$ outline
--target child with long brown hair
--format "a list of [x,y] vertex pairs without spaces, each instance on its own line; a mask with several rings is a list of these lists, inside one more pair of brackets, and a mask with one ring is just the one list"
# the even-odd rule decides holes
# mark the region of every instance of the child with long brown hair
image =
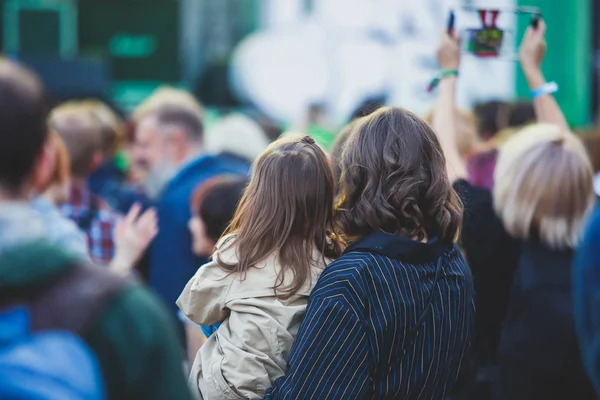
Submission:
[[271,144],[258,158],[253,165],[251,178],[230,227],[218,245],[211,262],[201,267],[186,287],[177,302],[178,306],[193,321],[204,326],[222,322],[218,330],[199,351],[193,366],[190,381],[203,399],[230,399],[263,398],[273,381],[285,373],[288,355],[304,315],[309,295],[328,260],[339,256],[344,244],[333,232],[335,185],[331,164],[322,149],[309,136],[283,138]]

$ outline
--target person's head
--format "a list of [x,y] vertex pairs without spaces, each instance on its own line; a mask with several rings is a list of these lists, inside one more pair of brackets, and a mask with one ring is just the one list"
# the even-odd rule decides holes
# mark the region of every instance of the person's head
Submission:
[[201,114],[187,107],[183,107],[176,104],[167,104],[142,117],[137,124],[135,134],[135,142],[133,152],[133,161],[137,167],[144,171],[146,175],[145,184],[149,196],[154,197],[158,196],[164,187],[176,173],[181,164],[199,152],[203,145],[203,122]]
[[274,286],[275,292],[282,298],[288,297],[300,290],[311,277],[312,269],[316,262],[314,248],[321,252],[321,257],[338,257],[341,251],[341,243],[333,232],[335,184],[330,163],[325,153],[309,136],[284,137],[271,144],[253,163],[251,178],[238,207],[235,215],[226,233],[235,235],[234,243],[238,260],[234,266],[216,259],[224,269],[243,274],[250,268],[271,255],[277,255],[281,269]]
[[48,167],[48,152],[44,150],[48,138],[47,119],[47,110],[43,87],[35,75],[25,68],[7,59],[0,58],[0,197],[22,198],[28,195],[39,179],[39,175]]
[[115,155],[125,140],[125,124],[122,118],[112,109],[107,105],[100,101],[96,100],[85,100],[80,103],[80,105],[89,111],[98,122],[100,126],[102,135],[102,151],[104,159],[109,159],[115,156]]
[[269,141],[266,135],[259,125],[249,117],[241,114],[233,114],[225,117],[216,122],[211,128],[207,130],[205,144],[206,150],[214,154],[226,153],[251,162],[268,146]]
[[358,120],[354,120],[342,128],[337,135],[334,142],[330,153],[330,157],[334,173],[334,177],[337,185],[339,185],[340,180],[341,176],[341,158],[344,147],[349,138],[353,128]]
[[82,107],[78,104],[67,104],[56,108],[51,113],[49,119],[49,124],[51,129],[58,133],[64,144],[69,155],[71,176],[75,179],[86,179],[99,165],[102,161],[102,134],[101,127],[98,121],[86,108]]
[[384,107],[358,121],[344,148],[341,159],[340,201],[337,206],[337,223],[342,232],[350,239],[363,237],[381,231],[418,240],[430,239],[436,237],[445,242],[453,242],[457,237],[462,217],[462,206],[450,183],[446,170],[446,163],[441,146],[434,132],[426,122],[411,112],[398,107]]
[[231,176],[219,176],[200,184],[195,190],[191,198],[191,208],[192,216],[188,224],[193,240],[193,252],[200,256],[210,256],[214,250],[215,246],[233,218],[236,208],[247,184],[246,178]]
[[577,245],[580,239],[585,219],[594,201],[593,186],[593,174],[590,161],[580,140],[570,133],[562,130],[557,126],[546,124],[537,124],[524,129],[513,137],[501,147],[494,175],[495,183],[493,194],[495,210],[503,222],[506,229],[513,237],[521,239],[539,239],[543,244],[556,249],[571,248]]
[[509,106],[504,102],[496,100],[493,100],[478,104],[474,108],[474,113],[476,117],[478,133],[481,139],[488,140],[495,136],[497,132],[507,127],[508,126]]
[[70,161],[68,152],[65,145],[59,135],[55,132],[51,130],[48,141],[48,154],[50,161],[50,167],[44,171],[45,176],[41,177],[36,186],[36,192],[42,195],[50,202],[57,205],[64,203],[68,200],[68,191],[70,180]]
[[[478,152],[480,143],[477,133],[477,122],[473,114],[457,108],[455,111],[456,135],[457,146],[460,155],[463,159],[467,159],[471,156]],[[425,121],[431,125],[433,123],[434,113],[434,109],[425,116]]]
[[131,116],[131,120],[134,125],[140,122],[143,117],[156,113],[160,109],[166,106],[175,106],[187,109],[198,114],[203,117],[204,111],[203,107],[193,95],[184,90],[166,86],[157,89],[147,98],[140,104],[136,107]]
[[516,102],[508,104],[508,110],[507,127],[523,127],[536,121],[536,117],[534,108],[532,102]]
[[384,106],[386,101],[385,97],[375,97],[373,98],[369,98],[364,100],[357,108],[352,114],[350,119],[353,120],[361,118],[369,115],[380,108]]

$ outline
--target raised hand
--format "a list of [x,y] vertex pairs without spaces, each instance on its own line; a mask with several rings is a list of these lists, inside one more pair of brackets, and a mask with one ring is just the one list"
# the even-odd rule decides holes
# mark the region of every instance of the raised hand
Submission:
[[545,38],[546,28],[545,22],[540,18],[536,28],[529,26],[525,32],[519,50],[519,60],[525,73],[532,72],[540,69],[543,60],[545,56],[547,47]]
[[149,209],[140,215],[141,209],[140,205],[135,204],[130,210],[126,217],[120,220],[117,224],[114,234],[114,239],[116,250],[115,256],[111,264],[111,268],[117,272],[128,273],[134,266],[154,238],[158,232],[157,223],[157,217],[154,209]]
[[[547,47],[545,38],[546,28],[545,22],[540,18],[537,23],[537,27],[529,26],[526,31],[522,40],[519,51],[519,58],[521,66],[529,86],[532,91],[542,88],[546,85],[546,80],[541,69],[541,65],[545,56]],[[568,131],[569,127],[564,115],[553,95],[549,92],[534,96],[533,102],[537,120],[539,122],[555,124]]]
[[440,66],[443,70],[457,70],[460,63],[460,47],[459,38],[454,29],[449,33],[444,30],[437,52],[437,59]]

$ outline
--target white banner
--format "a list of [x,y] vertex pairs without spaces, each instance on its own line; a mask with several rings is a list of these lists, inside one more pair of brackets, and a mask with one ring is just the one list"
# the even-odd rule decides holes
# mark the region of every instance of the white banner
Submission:
[[[385,95],[390,104],[401,105],[419,113],[425,113],[431,106],[434,96],[425,92],[427,85],[438,69],[435,57],[436,47],[450,8],[457,10],[457,28],[481,25],[476,12],[464,13],[460,11],[465,4],[465,0],[314,0],[311,14],[306,15],[304,7],[296,0],[290,2],[294,7],[282,7],[289,1],[271,0],[265,2],[263,13],[269,21],[264,30],[248,37],[238,47],[233,58],[232,73],[236,93],[242,98],[250,101],[269,115],[283,122],[302,120],[310,103],[325,104],[336,122],[343,123],[362,101],[368,98]],[[459,104],[469,109],[475,102],[495,98],[511,98],[515,94],[514,62],[497,60],[481,60],[467,54],[463,58],[459,88]],[[497,24],[502,28],[514,28],[514,14],[502,13]],[[513,8],[516,0],[495,0],[494,7]],[[479,2],[470,1],[467,5],[479,5]]]

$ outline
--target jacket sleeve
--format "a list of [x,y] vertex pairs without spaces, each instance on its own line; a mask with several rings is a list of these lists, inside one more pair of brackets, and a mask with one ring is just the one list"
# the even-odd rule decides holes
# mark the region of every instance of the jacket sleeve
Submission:
[[189,319],[198,324],[203,325],[212,325],[223,321],[227,318],[229,311],[225,306],[227,293],[231,284],[233,278],[214,261],[212,261],[199,268],[197,272],[188,283],[176,303],[180,309]]
[[315,399],[326,400],[340,399],[349,400],[366,398],[372,386],[372,382],[369,373],[369,358],[366,332],[353,310],[342,301],[328,298],[323,299],[317,298],[310,302],[301,328],[291,351],[286,375],[276,380],[272,388],[268,390],[265,399],[295,399],[302,400]]
[[86,338],[96,354],[102,370],[107,392],[107,399],[148,399],[152,400],[175,399],[192,400],[184,370],[183,355],[173,319],[160,302],[146,290],[135,284],[112,300],[94,325],[90,325],[90,331]]

